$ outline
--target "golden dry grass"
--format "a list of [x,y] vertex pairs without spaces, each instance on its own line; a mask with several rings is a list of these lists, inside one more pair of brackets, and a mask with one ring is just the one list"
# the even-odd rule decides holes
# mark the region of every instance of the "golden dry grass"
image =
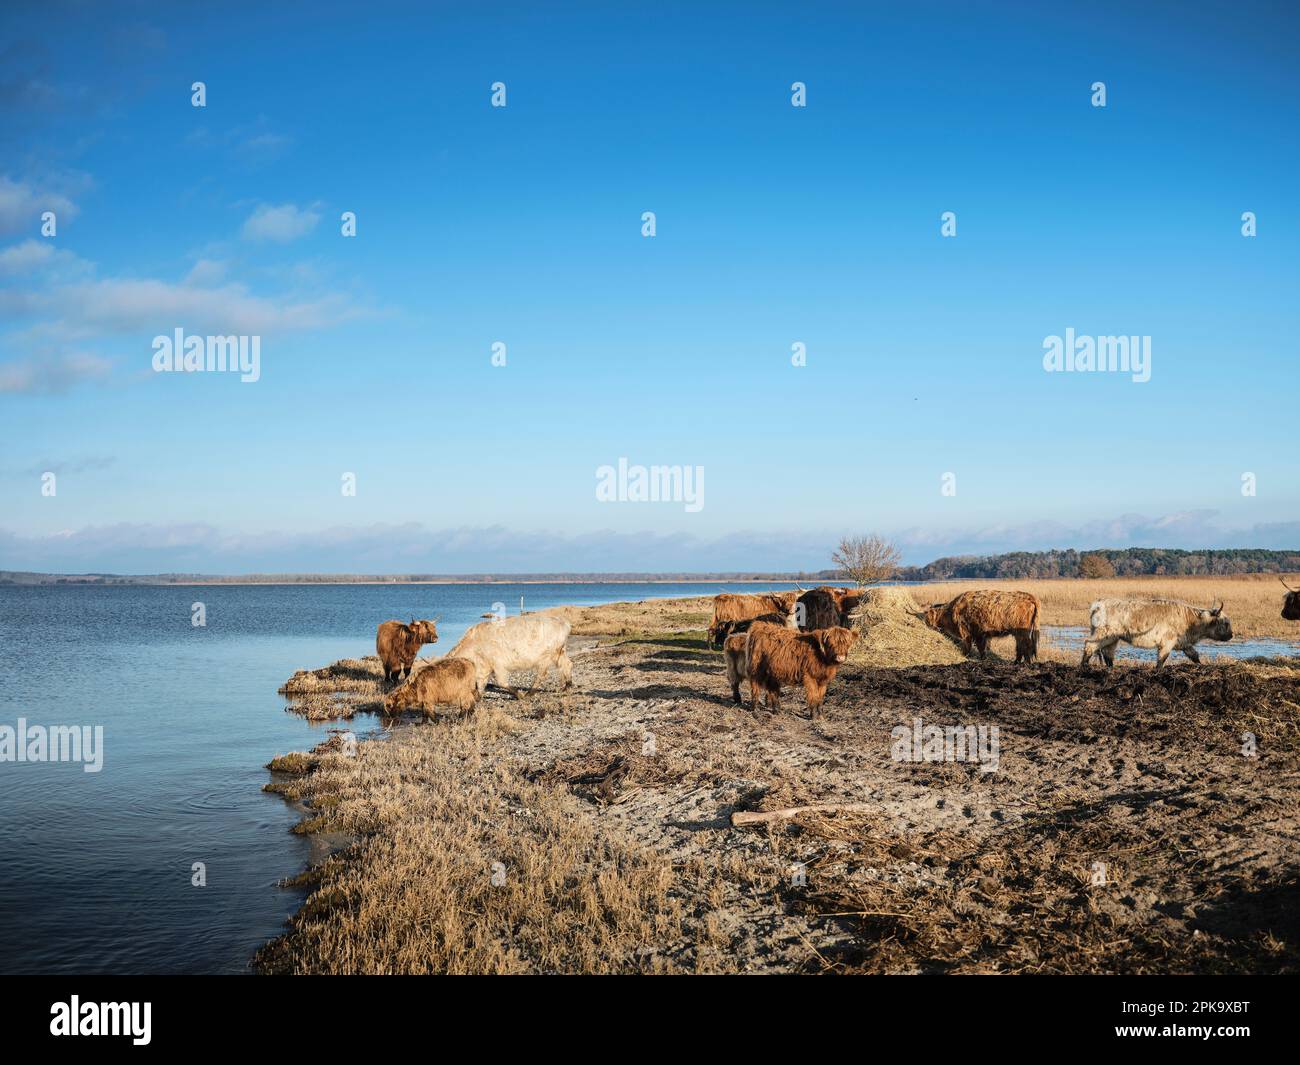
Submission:
[[281,791],[322,811],[308,823],[311,831],[353,834],[361,838],[351,849],[326,861],[311,877],[316,888],[291,923],[291,931],[259,952],[257,966],[264,971],[290,973],[593,973],[663,971],[670,967],[653,948],[680,935],[683,905],[674,892],[674,871],[668,858],[637,849],[584,818],[573,795],[529,782],[499,756],[501,738],[516,726],[509,717],[486,705],[473,716],[451,724],[404,729],[386,742],[364,742],[354,760],[328,752],[312,774]]

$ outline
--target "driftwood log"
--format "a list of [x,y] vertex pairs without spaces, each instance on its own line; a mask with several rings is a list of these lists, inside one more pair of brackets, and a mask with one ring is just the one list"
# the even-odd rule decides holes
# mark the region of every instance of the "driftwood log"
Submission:
[[825,813],[844,812],[867,812],[878,808],[878,804],[860,803],[825,803],[791,807],[769,811],[736,811],[731,816],[732,827],[741,827],[772,822],[793,817],[805,812],[821,812]]

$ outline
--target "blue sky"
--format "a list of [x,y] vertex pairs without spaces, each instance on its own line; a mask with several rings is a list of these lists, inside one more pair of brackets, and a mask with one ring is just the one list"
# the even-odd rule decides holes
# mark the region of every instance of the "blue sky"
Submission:
[[[877,530],[900,539],[910,562],[950,553],[1055,546],[1300,546],[1294,427],[1298,262],[1296,9],[1284,4],[864,5],[190,5],[14,4],[0,15],[0,568],[143,571],[648,569],[823,567],[838,534]],[[152,338],[174,331],[261,336],[261,379],[152,372]],[[1043,339],[1065,333],[1151,336],[1152,379],[1044,372]],[[595,470],[618,461],[704,467],[704,505],[598,502]],[[41,211],[57,212],[57,237],[40,235]],[[357,237],[340,236],[341,212],[357,213]],[[1241,236],[1241,212],[1256,212],[1258,237]],[[957,236],[940,236],[941,212],[956,212]],[[807,84],[807,107],[790,106],[792,82]],[[192,82],[206,82],[207,107],[191,107]],[[1106,82],[1107,107],[1091,106],[1092,82]],[[507,107],[489,106],[495,81],[506,83]],[[657,235],[641,236],[642,212],[656,212]],[[493,342],[507,344],[507,366],[490,365]],[[791,366],[792,343],[806,344],[807,366]],[[342,473],[356,473],[356,497],[340,493]],[[40,492],[45,471],[57,474],[57,495]]]

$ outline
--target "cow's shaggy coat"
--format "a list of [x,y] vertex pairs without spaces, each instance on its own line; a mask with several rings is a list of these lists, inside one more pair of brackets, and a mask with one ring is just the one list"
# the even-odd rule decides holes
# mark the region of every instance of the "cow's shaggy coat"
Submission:
[[412,619],[409,625],[395,620],[385,621],[378,626],[376,641],[376,650],[383,666],[385,682],[395,681],[402,677],[409,677],[412,665],[421,646],[436,642],[438,638],[435,621]]
[[474,663],[480,689],[485,688],[491,676],[497,685],[516,698],[521,694],[510,685],[510,673],[517,670],[535,670],[534,689],[543,682],[552,668],[558,668],[565,690],[572,686],[572,663],[565,653],[565,645],[571,630],[570,622],[552,615],[531,614],[491,620],[472,626],[450,652],[450,656],[463,657]]
[[747,637],[746,674],[750,684],[750,708],[756,711],[758,689],[764,690],[766,707],[775,711],[780,711],[780,691],[783,686],[803,685],[811,717],[819,717],[827,688],[857,637],[857,633],[847,628],[837,627],[806,632],[793,632],[777,626],[763,623],[751,627]]
[[756,594],[722,593],[714,597],[714,614],[713,621],[708,630],[708,645],[712,647],[720,644],[733,630],[731,623],[752,621],[766,614],[775,613],[785,617],[794,606],[800,594],[796,589],[791,591]]
[[1015,638],[1016,662],[1032,662],[1037,655],[1039,634],[1038,620],[1040,608],[1037,598],[1028,592],[978,589],[962,593],[946,604],[935,604],[924,611],[924,619],[929,626],[947,634],[960,642],[965,654],[970,655],[973,644],[982,659],[987,656],[989,639],[1009,635]]
[[1162,667],[1172,651],[1179,650],[1194,663],[1201,661],[1194,645],[1204,638],[1224,642],[1233,639],[1230,620],[1222,615],[1222,603],[1205,610],[1180,601],[1167,599],[1112,599],[1094,601],[1090,609],[1090,633],[1084,645],[1081,665],[1086,667],[1094,656],[1099,656],[1108,667],[1113,667],[1116,644],[1122,641],[1136,647],[1157,649],[1157,668]]
[[392,713],[408,708],[417,708],[432,716],[436,705],[454,705],[463,712],[471,710],[477,702],[480,691],[474,664],[466,659],[448,656],[434,661],[426,666],[405,684],[393,691],[384,701],[385,712]]

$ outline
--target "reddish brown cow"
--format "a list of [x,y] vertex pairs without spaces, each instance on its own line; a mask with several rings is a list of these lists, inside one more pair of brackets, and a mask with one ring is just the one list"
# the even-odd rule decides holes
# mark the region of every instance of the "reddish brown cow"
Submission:
[[474,708],[480,694],[474,662],[463,658],[445,657],[428,664],[407,683],[393,691],[384,701],[385,711],[391,714],[403,709],[412,707],[420,709],[428,716],[433,716],[436,705],[453,705],[466,712]]
[[1037,655],[1039,602],[1032,594],[1021,591],[973,590],[959,595],[946,604],[934,604],[924,612],[926,624],[960,641],[966,655],[971,653],[973,643],[981,658],[986,657],[989,638],[1011,635],[1016,639],[1016,662],[1032,662]]
[[409,677],[412,665],[421,646],[437,641],[436,618],[432,620],[412,620],[408,625],[392,619],[379,625],[377,632],[376,649],[384,670],[385,682],[395,681],[402,677]]
[[786,616],[798,598],[798,591],[745,594],[722,593],[714,597],[714,619],[708,630],[708,643],[710,647],[720,644],[733,629],[733,623],[755,620],[765,614],[773,613]]
[[857,633],[847,628],[836,627],[799,633],[765,623],[753,625],[747,635],[746,674],[750,684],[750,709],[757,710],[757,690],[763,689],[767,708],[780,712],[780,691],[783,686],[803,685],[812,718],[818,719],[827,688],[857,637]]

